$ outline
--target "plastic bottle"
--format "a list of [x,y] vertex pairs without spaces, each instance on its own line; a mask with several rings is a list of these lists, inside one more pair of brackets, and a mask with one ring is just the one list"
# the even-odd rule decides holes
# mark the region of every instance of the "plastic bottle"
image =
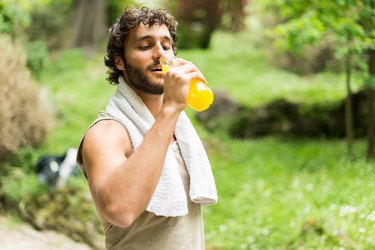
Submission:
[[[211,104],[212,104],[214,99],[214,95],[212,91],[208,86],[206,86],[208,85],[198,78],[195,78],[191,80],[187,99],[187,103],[190,107],[199,112],[203,111],[209,108]],[[170,65],[173,65],[174,62],[177,58],[170,56],[165,55],[167,56],[160,58],[160,62],[162,65],[162,72],[165,73],[168,71]]]

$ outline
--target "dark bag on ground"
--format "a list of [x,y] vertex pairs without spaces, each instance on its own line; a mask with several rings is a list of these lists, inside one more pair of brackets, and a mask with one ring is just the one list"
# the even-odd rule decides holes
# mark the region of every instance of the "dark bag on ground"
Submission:
[[47,184],[52,187],[56,187],[60,188],[64,186],[69,177],[69,176],[77,174],[79,171],[76,163],[77,149],[71,147],[65,154],[61,155],[49,155],[40,157],[36,165],[36,170],[40,182]]

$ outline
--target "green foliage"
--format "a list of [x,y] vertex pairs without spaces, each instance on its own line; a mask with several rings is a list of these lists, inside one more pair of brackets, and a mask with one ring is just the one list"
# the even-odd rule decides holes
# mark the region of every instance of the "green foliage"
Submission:
[[62,27],[66,27],[67,23],[66,21],[67,15],[65,15],[69,9],[72,1],[66,0],[61,0],[57,1],[34,1],[32,8],[27,1],[16,2],[12,1],[7,1],[6,3],[0,0],[0,33],[5,33],[10,35],[15,39],[13,40],[21,41],[27,56],[27,65],[34,77],[39,78],[42,68],[48,63],[49,55],[47,44],[52,47],[56,47],[53,41],[59,41],[58,43],[65,39],[58,38],[58,32],[61,33]]
[[31,147],[25,147],[18,152],[17,157],[13,157],[7,162],[0,165],[0,197],[6,204],[6,206],[13,207],[18,207],[24,205],[26,201],[31,201],[37,197],[48,192],[45,186],[40,183],[35,174],[35,170],[33,164],[31,163],[36,162],[38,155]]
[[[322,39],[323,33],[325,28],[322,22],[316,17],[312,17],[311,13],[307,13],[299,19],[294,19],[290,20],[287,24],[278,26],[275,29],[275,35],[279,37],[275,40],[276,46],[280,48],[285,51],[291,51],[298,55],[302,55],[306,44],[310,44],[317,45]],[[287,40],[282,39],[285,35]]]
[[24,219],[28,221],[37,228],[42,229],[46,228],[56,230],[67,234],[74,239],[79,241],[83,241],[91,245],[95,249],[99,249],[100,242],[98,241],[103,233],[99,219],[95,217],[95,208],[92,206],[91,199],[86,183],[82,181],[83,176],[76,177],[72,177],[64,188],[57,190],[40,183],[35,173],[22,170],[22,168],[15,167],[10,164],[4,164],[1,169],[0,182],[0,197],[6,208],[10,208]]
[[30,23],[30,17],[29,13],[19,6],[20,5],[10,3],[9,1],[0,0],[0,33],[4,33],[14,35],[18,30],[18,29],[27,27]]
[[109,0],[107,1],[108,19],[108,23],[111,24],[115,22],[115,21],[121,14],[127,6],[131,6],[134,5],[134,0],[119,1],[115,0]]
[[28,67],[36,78],[40,78],[41,73],[45,66],[48,64],[49,60],[49,54],[48,49],[44,41],[42,40],[33,40],[35,41],[25,42],[24,45],[25,50],[27,57],[27,65]]
[[6,10],[3,3],[0,2],[0,33],[11,33],[12,27],[11,20],[10,22],[9,16],[6,12]]
[[108,23],[110,24],[114,23],[114,22],[125,9],[126,7],[131,6],[135,6],[139,7],[146,6],[152,8],[161,8],[165,7],[165,2],[168,2],[165,0],[125,0],[121,1],[115,0],[108,0],[106,1],[107,7],[107,11]]
[[200,48],[201,46],[201,39],[203,31],[203,29],[202,25],[197,23],[195,29],[193,29],[191,24],[184,22],[186,23],[179,23],[178,30],[178,36],[177,47],[180,49],[187,49]]
[[40,152],[36,149],[30,146],[24,146],[18,151],[17,155],[9,159],[9,161],[5,163],[5,171],[7,170],[6,166],[10,165],[9,166],[20,169],[24,172],[29,174],[31,173],[35,173],[36,170],[34,165],[37,161],[40,156]]
[[78,241],[83,241],[89,244],[95,249],[100,249],[99,246],[104,245],[97,239],[101,239],[103,234],[102,226],[99,219],[95,215],[95,209],[92,205],[92,200],[89,192],[86,183],[82,181],[83,176],[80,175],[78,180],[77,177],[72,177],[64,188],[60,189],[49,189],[45,187],[45,191],[32,199],[29,199],[21,206],[19,211],[25,219],[29,220],[36,228],[50,228],[67,234],[74,239]]
[[47,191],[46,187],[40,184],[39,180],[37,179],[36,175],[32,174],[26,174],[22,169],[13,167],[14,168],[9,168],[6,174],[0,178],[1,188],[0,192],[0,196],[3,197],[5,201],[9,207],[14,206],[21,206],[25,204],[26,200],[32,200],[44,193],[48,192]]
[[[43,1],[37,0],[29,11],[31,19],[31,25],[25,30],[28,40],[37,44],[40,46],[41,40],[46,44],[49,49],[57,49],[68,46],[71,41],[69,37],[74,26],[73,20],[74,20],[74,0],[65,0]],[[35,46],[34,44],[29,46]]]
[[373,89],[375,89],[375,78],[374,76],[370,76],[366,79],[365,84],[366,85],[364,86],[369,87]]
[[370,0],[366,1],[357,0],[349,1],[336,0],[336,1],[327,0],[323,1],[315,0],[300,1],[286,0],[273,1],[265,0],[260,1],[267,9],[271,9],[280,16],[281,23],[277,25],[272,35],[276,41],[276,45],[283,50],[292,52],[300,55],[307,44],[317,44],[324,39],[332,40],[338,42],[337,51],[339,55],[350,53],[360,53],[375,46],[375,38],[374,34],[375,24],[375,19],[374,2]]

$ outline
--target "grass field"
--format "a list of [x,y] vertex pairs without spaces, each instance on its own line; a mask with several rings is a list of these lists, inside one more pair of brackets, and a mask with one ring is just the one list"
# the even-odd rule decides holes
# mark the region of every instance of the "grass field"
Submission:
[[220,197],[219,204],[205,210],[207,222],[206,227],[208,242],[222,249],[341,249],[371,249],[375,244],[373,236],[375,232],[374,211],[374,166],[360,159],[349,161],[345,156],[345,146],[342,141],[304,140],[268,137],[263,139],[246,141],[228,141],[223,145],[217,141],[209,145],[221,145],[220,149],[215,148],[211,154]]
[[[230,139],[225,134],[206,131],[194,118],[194,113],[190,110],[186,110],[193,120],[206,145],[212,164],[219,194],[219,204],[204,208],[207,249],[375,249],[375,164],[364,160],[365,140],[358,140],[355,144],[353,158],[346,158],[346,148],[343,140],[285,138],[281,137],[268,137],[243,141]],[[212,48],[206,51],[196,50],[179,52],[179,56],[194,61],[206,76],[213,90],[223,89],[242,103],[251,106],[262,104],[281,97],[298,102],[326,102],[341,99],[345,94],[343,75],[328,72],[304,77],[272,67],[266,60],[264,48],[248,34],[233,35],[219,32],[214,38]],[[41,86],[48,89],[48,105],[56,114],[55,126],[40,149],[35,149],[35,155],[62,153],[68,148],[77,146],[87,127],[105,105],[114,88],[105,82],[105,69],[102,62],[103,54],[99,53],[87,59],[82,50],[67,50],[54,55],[51,63],[42,75]],[[361,82],[354,82],[354,88],[358,89]]]

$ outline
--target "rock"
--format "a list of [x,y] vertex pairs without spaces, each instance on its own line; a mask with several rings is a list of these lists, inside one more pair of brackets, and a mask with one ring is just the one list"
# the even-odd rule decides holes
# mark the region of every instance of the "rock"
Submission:
[[228,125],[228,120],[232,119],[232,116],[237,114],[240,110],[244,108],[232,98],[223,90],[215,91],[215,98],[213,103],[210,108],[202,112],[199,112],[196,114],[197,120],[205,124],[203,125],[210,130],[214,130],[219,127],[222,128]]

